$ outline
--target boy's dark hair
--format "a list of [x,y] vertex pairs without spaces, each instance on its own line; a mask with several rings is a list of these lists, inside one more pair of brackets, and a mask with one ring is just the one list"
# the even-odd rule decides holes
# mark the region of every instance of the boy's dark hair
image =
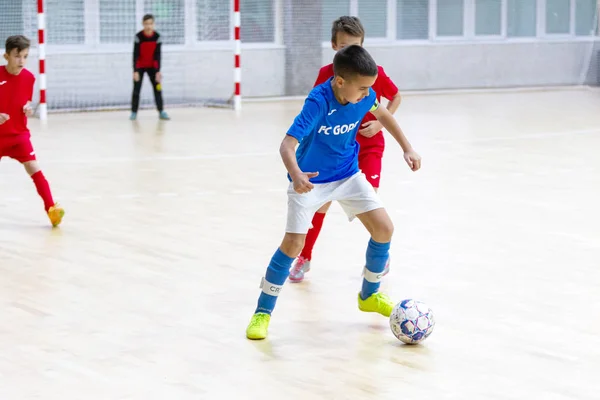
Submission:
[[338,51],[334,57],[333,63],[334,75],[349,80],[358,75],[373,77],[378,75],[378,68],[376,63],[368,52],[362,47],[358,45],[351,45]]
[[13,49],[17,49],[19,53],[24,50],[30,48],[30,40],[22,35],[15,35],[7,38],[5,45],[5,51],[8,55]]
[[143,22],[148,21],[146,20],[150,20],[154,21],[155,19],[153,15],[151,14],[145,14],[143,17]]
[[343,32],[351,36],[361,38],[361,43],[364,41],[365,31],[363,26],[359,18],[352,16],[342,16],[333,22],[332,26],[331,35],[331,42],[335,44],[337,41],[337,36],[338,32]]

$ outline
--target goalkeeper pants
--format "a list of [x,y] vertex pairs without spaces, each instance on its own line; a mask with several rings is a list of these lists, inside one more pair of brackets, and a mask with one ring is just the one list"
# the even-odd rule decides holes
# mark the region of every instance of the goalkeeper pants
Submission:
[[139,108],[140,94],[141,89],[143,80],[145,73],[147,73],[151,82],[153,87],[154,95],[156,106],[159,112],[163,112],[163,101],[161,88],[160,83],[156,83],[156,75],[157,71],[153,68],[149,68],[145,69],[140,69],[138,70],[140,77],[139,81],[134,81],[134,86],[132,98],[131,112],[137,112]]

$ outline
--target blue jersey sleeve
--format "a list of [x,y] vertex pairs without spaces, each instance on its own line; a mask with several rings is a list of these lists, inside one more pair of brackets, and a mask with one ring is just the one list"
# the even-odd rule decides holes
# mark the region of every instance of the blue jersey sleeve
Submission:
[[287,134],[295,138],[300,142],[313,131],[318,121],[322,119],[323,115],[323,109],[316,99],[308,97],[300,113],[295,119],[293,124],[288,130]]
[[379,102],[378,102],[376,94],[372,88],[370,88],[369,91],[369,95],[367,98],[368,102],[367,103],[369,107],[369,111],[371,112],[377,110],[379,106]]

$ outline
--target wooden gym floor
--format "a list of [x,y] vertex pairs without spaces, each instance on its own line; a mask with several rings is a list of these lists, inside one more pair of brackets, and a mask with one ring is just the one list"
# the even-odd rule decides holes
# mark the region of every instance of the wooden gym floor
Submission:
[[422,171],[412,174],[403,162],[399,148],[389,136],[380,193],[396,225],[391,271],[382,287],[395,299],[417,298],[432,306],[438,323],[432,336],[420,346],[405,346],[394,338],[384,317],[360,313],[355,304],[368,236],[358,222],[348,223],[339,205],[333,206],[314,252],[313,269],[303,284],[285,286],[272,320],[268,341],[247,342],[244,333],[258,296],[260,279],[282,236],[285,223],[287,178],[278,154],[278,145],[301,105],[301,101],[247,103],[240,115],[217,109],[170,109],[173,121],[158,122],[154,111],[142,111],[136,124],[127,120],[127,113],[52,114],[46,128],[34,119],[31,124],[37,155],[55,195],[68,212],[60,229],[50,229],[35,189],[20,165],[4,158],[0,164],[0,394],[2,400],[49,399],[262,399],[269,396],[290,399],[598,399],[600,354],[600,92],[591,89],[569,88],[560,90],[463,94],[407,95],[396,117],[424,161]]

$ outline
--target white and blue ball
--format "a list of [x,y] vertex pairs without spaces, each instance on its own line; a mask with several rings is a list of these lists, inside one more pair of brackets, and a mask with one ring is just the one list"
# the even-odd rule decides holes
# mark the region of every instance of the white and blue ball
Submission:
[[407,344],[416,344],[421,342],[431,335],[435,326],[435,322],[432,310],[424,303],[413,299],[406,299],[397,304],[394,308],[390,317],[390,326],[393,333],[398,339]]

